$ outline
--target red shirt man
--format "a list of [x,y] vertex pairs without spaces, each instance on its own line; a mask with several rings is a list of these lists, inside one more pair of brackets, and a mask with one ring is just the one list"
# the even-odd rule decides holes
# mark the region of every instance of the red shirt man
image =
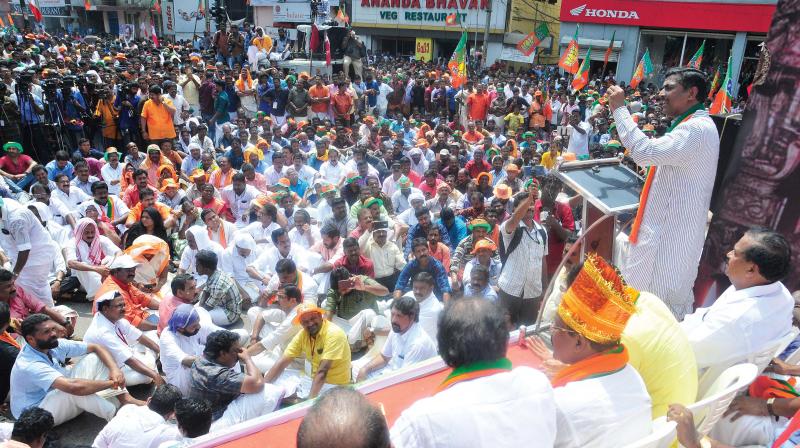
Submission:
[[488,110],[490,105],[490,99],[488,94],[486,94],[484,86],[479,84],[477,92],[469,95],[467,99],[468,115],[471,120],[486,120]]

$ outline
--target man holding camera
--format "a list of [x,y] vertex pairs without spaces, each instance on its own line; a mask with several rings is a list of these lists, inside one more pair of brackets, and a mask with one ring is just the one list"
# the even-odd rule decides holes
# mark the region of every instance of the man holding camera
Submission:
[[41,98],[32,93],[32,85],[29,78],[27,78],[23,75],[16,87],[17,92],[12,92],[8,97],[11,103],[15,106],[20,118],[20,129],[22,136],[23,147],[38,160],[43,163],[53,159],[54,155],[51,150],[45,139],[43,125],[44,104]]

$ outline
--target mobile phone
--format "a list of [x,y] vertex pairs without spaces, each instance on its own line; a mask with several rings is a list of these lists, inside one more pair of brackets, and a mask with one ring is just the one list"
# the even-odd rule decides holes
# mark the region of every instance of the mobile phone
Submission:
[[338,290],[340,291],[349,289],[353,289],[355,284],[355,279],[351,278],[349,279],[339,280],[338,283]]

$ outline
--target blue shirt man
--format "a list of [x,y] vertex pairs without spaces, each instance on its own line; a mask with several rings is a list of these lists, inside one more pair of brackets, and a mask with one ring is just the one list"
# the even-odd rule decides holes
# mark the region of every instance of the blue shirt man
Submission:
[[31,125],[40,124],[42,121],[42,117],[36,111],[34,104],[40,109],[44,108],[42,100],[38,97],[32,94],[21,98],[17,98],[17,102],[20,112],[22,123]]
[[73,120],[81,120],[81,116],[87,109],[87,105],[83,97],[80,92],[71,89],[65,99],[62,89],[57,92],[58,103],[63,105],[62,113],[64,122],[68,129],[77,131],[82,130],[83,126],[82,124],[72,124]]
[[[411,290],[412,281],[419,272],[427,272],[431,274],[434,279],[434,295],[438,298],[448,299],[451,292],[452,292],[448,277],[443,265],[437,260],[427,254],[427,246],[426,253],[427,261],[421,262],[420,259],[415,259],[409,262],[403,269],[398,277],[395,287],[395,295],[399,291],[401,294]],[[422,263],[428,264],[423,267]]]

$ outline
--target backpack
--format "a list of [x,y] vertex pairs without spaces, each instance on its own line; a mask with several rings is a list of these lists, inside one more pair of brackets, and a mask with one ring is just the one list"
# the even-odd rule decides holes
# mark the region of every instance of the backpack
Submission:
[[[501,234],[499,241],[499,245],[498,249],[501,262],[501,272],[503,271],[507,263],[506,263],[509,257],[516,249],[520,244],[524,231],[523,227],[518,225],[514,232],[514,233],[507,249],[505,246],[504,239]],[[543,242],[546,241],[546,233],[543,227],[537,225],[536,231]]]

